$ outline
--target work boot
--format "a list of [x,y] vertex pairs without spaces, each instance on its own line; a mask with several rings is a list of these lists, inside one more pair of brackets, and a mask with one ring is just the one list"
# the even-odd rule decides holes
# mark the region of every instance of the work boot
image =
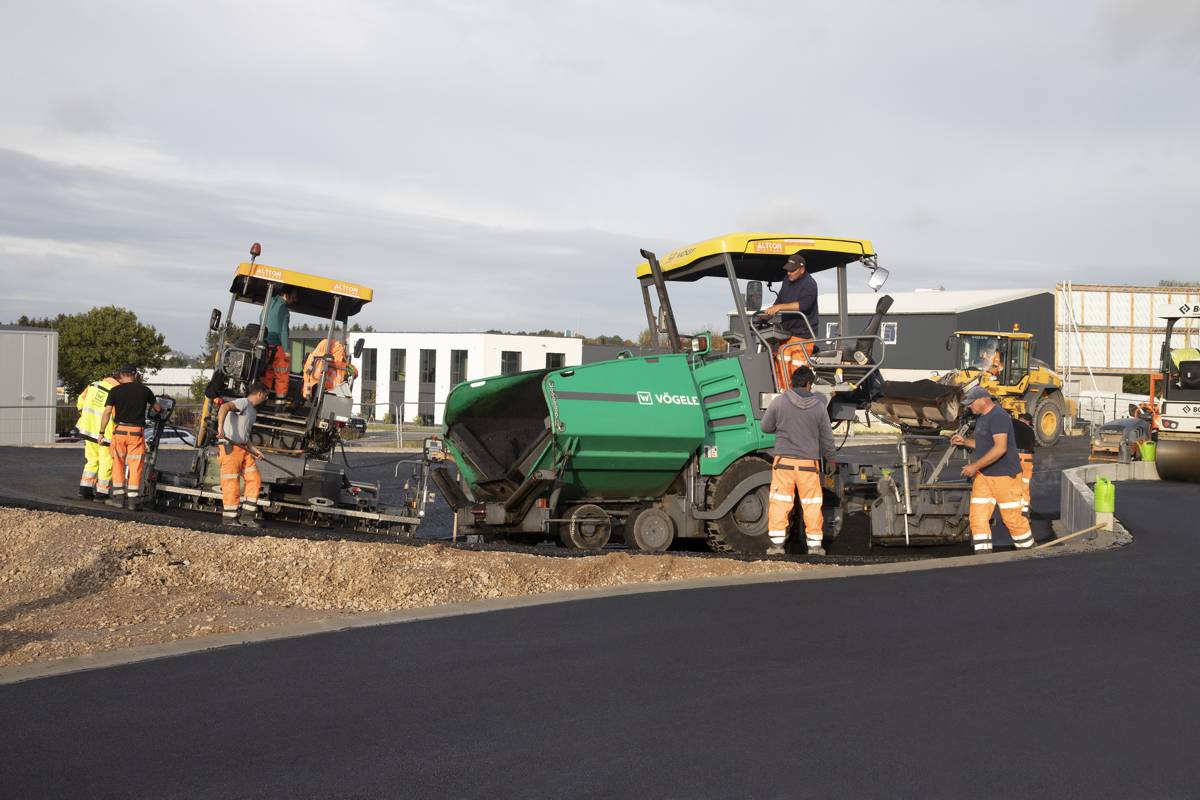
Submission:
[[92,498],[96,502],[103,503],[107,501],[111,496],[107,493],[96,492]]
[[108,506],[121,509],[125,508],[125,499],[123,495],[119,497],[110,497],[103,502]]
[[256,529],[261,528],[261,525],[256,518],[254,511],[243,510],[237,520],[237,524],[244,527]]
[[780,555],[786,555],[785,545],[772,543],[767,549],[766,554],[771,556]]
[[94,488],[92,487],[80,485],[78,491],[79,495],[82,499],[89,500],[93,498],[95,494]]
[[814,555],[825,556],[826,552],[823,546],[818,545],[816,546],[809,546],[807,549],[807,555]]

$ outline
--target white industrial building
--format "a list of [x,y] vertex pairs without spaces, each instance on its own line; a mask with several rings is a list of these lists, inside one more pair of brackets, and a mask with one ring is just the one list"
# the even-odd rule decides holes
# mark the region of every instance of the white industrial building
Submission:
[[[400,332],[351,332],[350,347],[360,338],[365,342],[362,356],[354,361],[361,371],[353,386],[353,397],[363,416],[374,419],[397,418],[410,422],[419,416],[441,425],[445,401],[452,387],[463,381],[530,370],[582,364],[582,338],[490,333]],[[299,371],[303,351],[308,353],[321,337],[321,333],[293,333],[293,371]]]
[[0,372],[5,378],[0,396],[0,445],[52,444],[56,434],[58,347],[58,332],[51,329],[14,326],[0,326]]
[[153,391],[157,394],[180,398],[190,397],[193,384],[197,379],[202,377],[208,379],[212,374],[212,369],[168,367],[157,370],[146,371],[141,380]]

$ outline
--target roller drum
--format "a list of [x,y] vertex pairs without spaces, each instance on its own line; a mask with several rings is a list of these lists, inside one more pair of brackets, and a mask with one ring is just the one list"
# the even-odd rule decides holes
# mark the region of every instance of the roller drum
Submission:
[[1192,482],[1200,482],[1200,439],[1176,439],[1166,438],[1160,435],[1157,445],[1155,458],[1158,473],[1161,480]]

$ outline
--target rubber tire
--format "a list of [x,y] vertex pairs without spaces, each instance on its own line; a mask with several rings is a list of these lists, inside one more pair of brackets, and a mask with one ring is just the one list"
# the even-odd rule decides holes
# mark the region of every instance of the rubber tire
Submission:
[[584,550],[600,550],[609,542],[612,530],[612,518],[598,506],[591,503],[573,507],[566,516],[572,521],[558,524],[560,541],[565,547]]
[[[1060,395],[1056,393],[1041,396],[1034,406],[1032,413],[1034,434],[1038,445],[1042,447],[1053,446],[1061,437],[1063,429],[1063,419],[1065,407]],[[1046,434],[1043,430],[1043,416],[1054,414],[1053,425],[1053,434]]]
[[664,510],[654,507],[646,507],[638,510],[626,520],[624,540],[630,548],[645,552],[664,552],[670,547],[675,537],[675,523]]
[[[766,483],[747,495],[727,514],[708,525],[708,539],[710,548],[718,552],[735,552],[747,555],[763,555],[769,545],[768,528],[768,511],[770,484]],[[757,457],[745,457],[733,463],[715,482],[710,495],[709,507],[714,508],[720,505],[732,490],[743,480],[758,472],[771,472],[770,462]],[[752,513],[753,521],[736,519],[739,511]],[[759,509],[745,506],[747,499],[756,496]]]

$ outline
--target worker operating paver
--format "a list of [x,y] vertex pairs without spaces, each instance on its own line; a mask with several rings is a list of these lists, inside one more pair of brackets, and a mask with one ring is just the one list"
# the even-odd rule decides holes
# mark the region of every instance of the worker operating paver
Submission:
[[257,467],[257,461],[263,454],[249,439],[257,414],[256,408],[267,399],[268,389],[264,384],[255,382],[250,387],[246,397],[223,402],[218,413],[217,427],[220,432],[218,443],[223,509],[223,521],[227,524],[240,524],[246,527],[260,527],[255,517],[262,480]]
[[295,287],[285,286],[279,293],[272,296],[266,315],[266,327],[265,342],[268,346],[267,367],[264,380],[269,389],[273,391],[276,404],[284,404],[288,396],[290,364],[289,346],[290,306],[296,302],[299,293]]
[[792,372],[792,389],[781,394],[772,401],[761,421],[761,429],[767,433],[774,433],[776,438],[769,500],[768,533],[771,543],[767,553],[771,555],[783,554],[795,497],[799,495],[805,530],[808,554],[824,555],[823,540],[822,489],[820,479],[821,458],[825,459],[828,468],[833,468],[834,442],[825,402],[821,397],[811,392],[814,376],[813,370],[806,366]]
[[1022,485],[1020,479],[1021,469],[1016,447],[1012,418],[1006,411],[995,403],[987,389],[977,386],[967,392],[962,403],[978,416],[973,439],[957,434],[950,440],[952,444],[974,448],[973,460],[962,468],[962,476],[973,478],[969,517],[974,552],[979,553],[992,551],[991,517],[997,506],[1016,547],[1020,549],[1033,547],[1034,541],[1028,519],[1022,515]]
[[783,268],[785,278],[776,299],[776,303],[762,310],[761,314],[766,318],[782,314],[780,324],[792,336],[777,349],[777,372],[780,386],[785,385],[793,369],[808,363],[808,358],[815,350],[814,341],[819,324],[818,309],[818,287],[815,279],[807,271],[806,260],[802,254],[796,253],[788,258]]

